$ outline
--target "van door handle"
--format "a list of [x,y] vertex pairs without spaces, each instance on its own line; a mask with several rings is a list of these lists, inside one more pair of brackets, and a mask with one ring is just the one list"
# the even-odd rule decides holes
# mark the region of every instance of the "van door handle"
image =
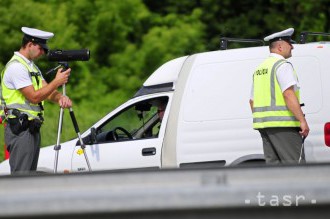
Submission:
[[156,154],[156,148],[154,147],[150,147],[152,148],[143,148],[142,151],[142,156],[152,156]]

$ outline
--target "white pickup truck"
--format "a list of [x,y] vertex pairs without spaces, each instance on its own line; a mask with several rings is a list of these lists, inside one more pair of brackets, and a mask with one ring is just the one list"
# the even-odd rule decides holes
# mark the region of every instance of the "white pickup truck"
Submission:
[[[222,50],[191,55],[171,60],[160,67],[146,80],[141,88],[134,97],[108,114],[81,135],[86,146],[85,151],[93,171],[102,170],[151,168],[219,167],[250,162],[264,162],[261,139],[259,133],[252,128],[252,117],[249,102],[253,72],[257,65],[263,61],[269,54],[268,46],[259,46],[247,48]],[[325,162],[330,161],[330,149],[325,146],[330,144],[330,42],[314,42],[312,43],[294,44],[293,57],[289,59],[295,68],[301,85],[301,99],[305,105],[303,109],[310,127],[310,133],[304,144],[307,162]],[[61,144],[58,161],[58,173],[84,171],[89,171],[78,138]],[[47,172],[54,172],[55,151],[53,146],[41,148],[38,166],[38,171]],[[0,174],[9,174],[8,161],[4,161],[0,166]],[[160,123],[158,108],[161,103],[167,106]]]

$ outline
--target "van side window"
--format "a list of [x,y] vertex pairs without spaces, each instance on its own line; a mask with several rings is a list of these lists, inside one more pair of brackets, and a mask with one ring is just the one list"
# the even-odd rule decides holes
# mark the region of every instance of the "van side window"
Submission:
[[135,103],[122,111],[116,115],[99,127],[96,131],[96,137],[97,143],[101,143],[121,141],[134,140],[149,138],[154,138],[158,137],[158,135],[161,123],[166,107],[168,101],[168,97],[159,97]]

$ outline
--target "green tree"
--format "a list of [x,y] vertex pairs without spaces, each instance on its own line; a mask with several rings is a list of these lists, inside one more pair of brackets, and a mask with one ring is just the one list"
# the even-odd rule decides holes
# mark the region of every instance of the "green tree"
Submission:
[[[219,50],[220,37],[253,38],[261,39],[270,33],[294,26],[297,41],[300,31],[330,32],[330,0],[313,1],[309,0],[300,1],[296,0],[247,0],[239,2],[230,0],[164,0],[160,1],[150,0],[92,0],[0,0],[0,37],[1,41],[0,52],[0,65],[2,69],[12,55],[20,47],[22,35],[20,28],[24,26],[38,28],[54,32],[55,36],[49,42],[50,49],[90,49],[92,58],[87,62],[69,62],[72,72],[67,88],[67,93],[74,102],[73,108],[82,132],[106,114],[132,96],[139,89],[143,82],[151,73],[165,62],[174,58],[199,52]],[[42,146],[56,143],[59,107],[54,104],[46,103],[45,122],[42,129]],[[64,123],[61,142],[65,141],[76,136],[67,111],[65,111]],[[59,63],[50,63],[44,58],[36,62],[44,73]],[[0,130],[0,148],[3,144],[3,126]],[[49,82],[55,74],[43,75]],[[233,44],[229,47],[245,46]],[[0,149],[0,160],[4,151]]]

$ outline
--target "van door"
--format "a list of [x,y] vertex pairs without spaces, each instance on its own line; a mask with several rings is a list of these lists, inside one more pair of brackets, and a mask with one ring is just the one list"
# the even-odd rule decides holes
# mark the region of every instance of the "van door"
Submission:
[[[90,163],[92,170],[106,170],[121,169],[144,168],[160,168],[161,164],[160,159],[165,129],[165,125],[160,124],[166,124],[168,110],[169,96],[155,96],[134,102],[111,116],[103,122],[90,130],[90,134],[83,138],[86,148],[86,154]],[[72,159],[72,171],[88,171],[87,165],[83,151],[78,143],[73,152]]]

